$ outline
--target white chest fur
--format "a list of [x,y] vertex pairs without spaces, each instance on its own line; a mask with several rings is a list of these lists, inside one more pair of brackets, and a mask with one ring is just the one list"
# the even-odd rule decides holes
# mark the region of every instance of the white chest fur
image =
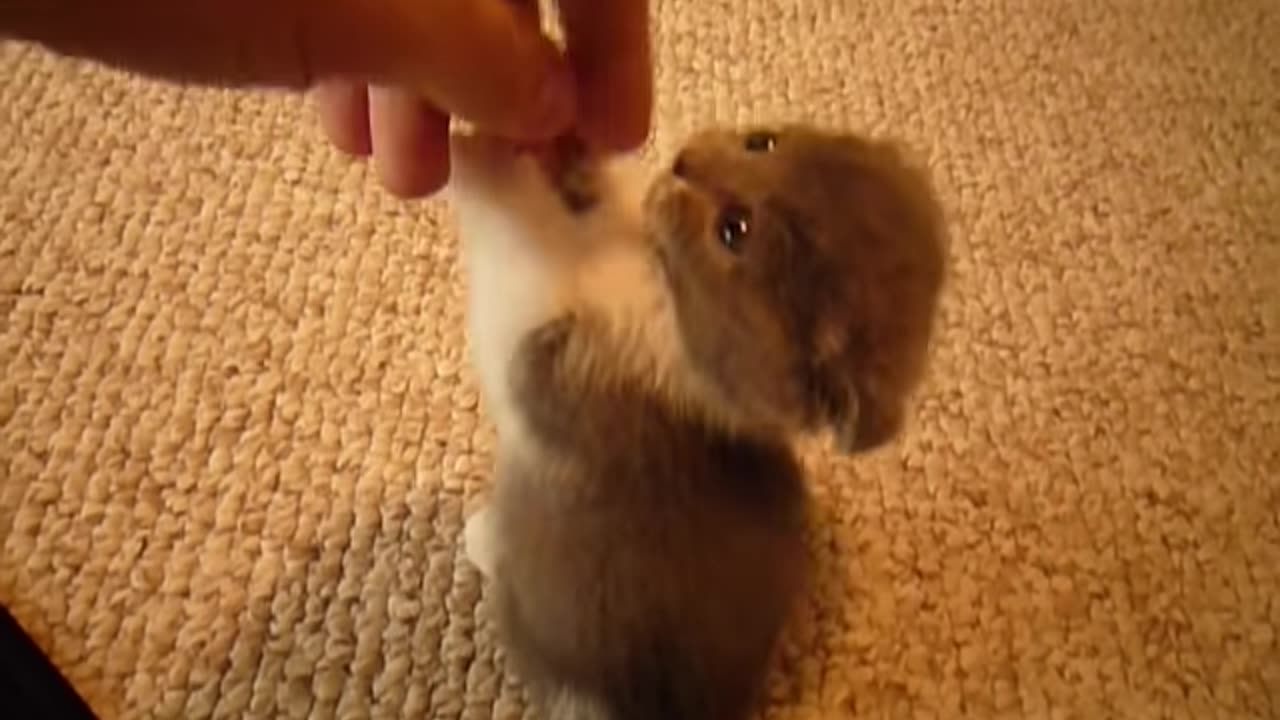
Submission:
[[599,205],[586,215],[571,214],[532,161],[479,141],[455,141],[452,192],[465,259],[468,289],[467,327],[469,352],[489,414],[497,425],[500,447],[524,441],[521,417],[509,384],[511,365],[522,340],[535,329],[571,311],[585,311],[608,324],[610,338],[620,344],[607,350],[611,357],[642,364],[635,370],[656,378],[675,364],[677,345],[667,292],[647,246],[641,212],[642,170],[634,161],[616,162],[606,169]]

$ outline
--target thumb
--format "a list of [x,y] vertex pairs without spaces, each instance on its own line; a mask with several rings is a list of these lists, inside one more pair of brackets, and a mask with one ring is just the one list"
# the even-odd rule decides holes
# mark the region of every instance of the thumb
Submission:
[[565,29],[568,55],[578,82],[577,121],[582,133],[594,142],[614,150],[630,150],[643,143],[649,132],[653,98],[648,0],[558,0]]

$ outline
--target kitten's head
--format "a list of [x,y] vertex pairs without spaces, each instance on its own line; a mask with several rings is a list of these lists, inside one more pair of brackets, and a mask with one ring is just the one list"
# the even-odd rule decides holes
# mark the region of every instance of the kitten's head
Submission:
[[873,449],[891,440],[901,427],[905,404],[923,372],[946,266],[942,214],[925,174],[907,165],[894,144],[796,125],[769,130],[709,131],[694,135],[649,190],[645,212],[673,295],[683,339],[697,371],[720,395],[719,401],[750,422],[787,431],[834,430],[839,444],[848,451]]

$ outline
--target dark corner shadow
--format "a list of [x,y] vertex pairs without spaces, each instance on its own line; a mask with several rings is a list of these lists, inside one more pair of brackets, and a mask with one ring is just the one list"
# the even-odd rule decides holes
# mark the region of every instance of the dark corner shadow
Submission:
[[0,695],[8,709],[3,712],[6,716],[36,719],[81,720],[97,720],[97,717],[67,680],[4,606],[0,605]]

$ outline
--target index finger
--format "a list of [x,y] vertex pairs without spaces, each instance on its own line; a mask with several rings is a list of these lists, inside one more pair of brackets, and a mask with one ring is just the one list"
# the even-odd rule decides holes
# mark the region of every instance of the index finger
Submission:
[[518,138],[545,138],[564,129],[573,119],[573,98],[569,72],[553,43],[538,30],[536,8],[506,0],[381,0],[372,4],[362,0],[338,0],[318,5],[327,11],[307,14],[307,39],[313,71],[358,74],[376,83],[405,87],[420,93],[443,110],[495,132]]
[[644,142],[650,130],[653,87],[648,0],[559,0],[559,9],[565,36],[568,59],[576,78],[577,90],[578,130],[587,140],[611,150],[622,151],[634,149]]

